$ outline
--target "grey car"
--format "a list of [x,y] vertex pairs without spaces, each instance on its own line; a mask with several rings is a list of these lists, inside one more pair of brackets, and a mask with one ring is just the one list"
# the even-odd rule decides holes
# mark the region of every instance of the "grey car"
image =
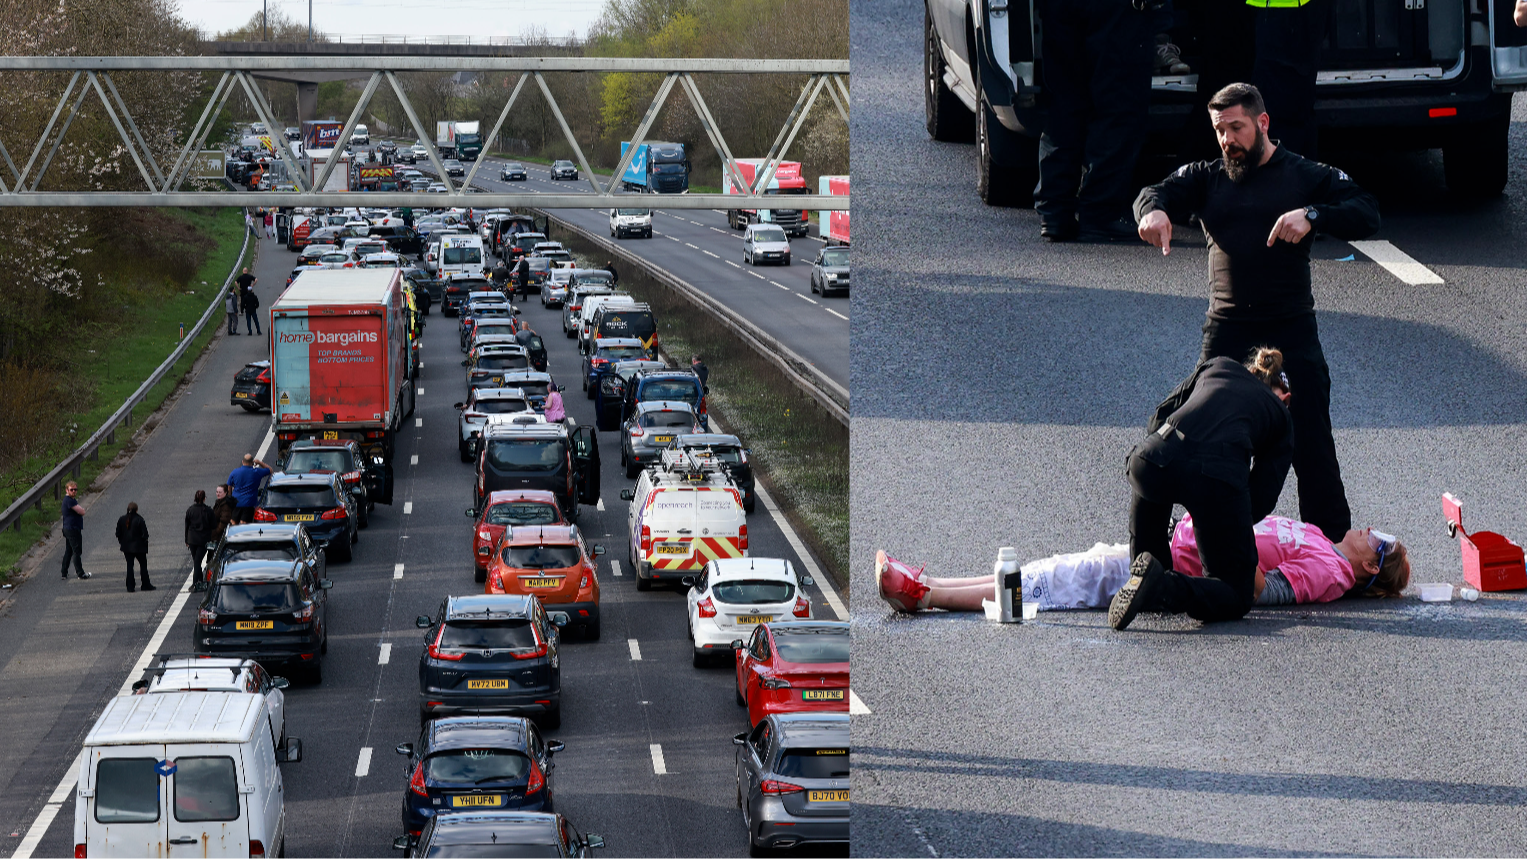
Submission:
[[770,714],[751,731],[735,735],[737,802],[742,811],[753,855],[767,849],[796,847],[805,844],[848,843],[850,827],[849,777],[850,773],[850,717],[847,713]]
[[811,292],[820,292],[824,297],[836,292],[848,295],[850,281],[849,248],[845,246],[829,246],[821,249],[812,264],[811,281]]
[[699,419],[689,404],[681,401],[653,400],[637,403],[635,410],[624,424],[622,435],[622,461],[628,478],[636,478],[644,466],[658,462],[662,452],[679,435],[702,432]]

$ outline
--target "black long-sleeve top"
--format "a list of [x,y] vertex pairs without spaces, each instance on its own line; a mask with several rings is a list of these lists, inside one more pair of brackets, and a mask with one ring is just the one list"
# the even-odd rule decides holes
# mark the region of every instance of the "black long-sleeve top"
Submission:
[[[1315,229],[1345,241],[1373,236],[1381,224],[1377,201],[1340,170],[1305,158],[1279,146],[1266,163],[1257,168],[1239,185],[1224,170],[1223,159],[1186,164],[1160,183],[1143,188],[1133,205],[1137,222],[1152,210],[1163,210],[1174,223],[1186,223],[1191,215],[1197,214],[1209,245],[1208,268],[1212,290],[1209,317],[1220,319],[1282,319],[1313,313],[1309,258]],[[1266,240],[1282,214],[1308,206],[1316,208],[1311,233],[1295,245],[1279,239],[1269,248]]]

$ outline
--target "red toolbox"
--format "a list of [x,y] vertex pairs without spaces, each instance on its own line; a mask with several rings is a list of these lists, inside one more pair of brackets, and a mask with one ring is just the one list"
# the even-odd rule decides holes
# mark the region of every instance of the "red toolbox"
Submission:
[[1478,531],[1471,534],[1464,530],[1462,522],[1462,503],[1448,492],[1442,495],[1443,512],[1448,521],[1448,536],[1460,536],[1464,580],[1480,591],[1503,591],[1527,589],[1527,565],[1524,561],[1524,551],[1522,547],[1500,534],[1488,531]]

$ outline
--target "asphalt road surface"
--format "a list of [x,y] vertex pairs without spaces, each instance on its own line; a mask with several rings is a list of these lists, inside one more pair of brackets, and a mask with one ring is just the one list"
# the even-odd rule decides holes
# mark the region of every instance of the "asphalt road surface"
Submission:
[[[331,642],[322,686],[295,685],[287,691],[287,733],[304,741],[304,760],[284,766],[289,856],[386,856],[401,829],[399,813],[408,778],[393,746],[417,739],[417,659],[423,643],[413,617],[434,612],[445,595],[481,592],[472,579],[470,556],[472,467],[458,460],[456,402],[465,399],[455,318],[428,316],[416,414],[400,437],[395,504],[377,507],[350,563],[329,566]],[[85,562],[94,579],[58,581],[59,548],[20,589],[0,628],[0,715],[9,736],[0,753],[6,788],[0,791],[0,853],[13,856],[63,777],[105,701],[117,692],[189,576],[189,558],[180,540],[184,511],[197,488],[212,489],[246,452],[260,452],[270,419],[229,406],[228,387],[237,369],[268,354],[264,337],[219,335],[205,366],[116,481],[100,496],[86,500]],[[588,540],[609,550],[597,563],[602,586],[603,631],[597,643],[566,635],[562,652],[564,723],[548,735],[564,741],[553,779],[557,807],[583,832],[604,835],[610,856],[743,855],[748,845],[735,802],[733,735],[747,728],[745,712],[734,704],[728,668],[692,668],[682,592],[667,587],[640,594],[625,558],[626,512],[617,438],[603,433],[601,509],[584,506],[581,526]],[[122,558],[110,536],[115,517],[136,499],[151,531],[150,570],[158,592],[127,595],[123,587]],[[592,403],[580,395],[574,341],[548,336],[549,370],[568,391],[567,410],[580,423],[593,423]],[[800,570],[815,568],[796,554],[765,502],[749,520],[751,555],[791,558]],[[282,288],[295,255],[263,239],[256,290],[267,306]],[[36,846],[38,857],[71,854],[74,801],[70,790]],[[179,610],[158,653],[188,651],[198,594]],[[556,335],[558,316],[532,300],[523,310],[532,327]],[[816,618],[836,619],[843,604],[817,588],[809,589]]]
[[[1527,839],[1526,735],[1517,723],[1527,659],[1527,602],[1520,593],[1487,594],[1477,603],[1362,600],[1254,611],[1242,621],[1206,627],[1182,617],[1143,616],[1124,634],[1108,629],[1105,612],[1043,613],[1037,623],[1000,627],[973,616],[897,617],[875,596],[871,561],[877,547],[943,576],[988,574],[1002,545],[1026,560],[1127,539],[1124,459],[1157,401],[1194,366],[1207,299],[1203,237],[1179,228],[1170,257],[1146,246],[1044,245],[1033,211],[985,208],[976,195],[973,147],[931,142],[923,127],[921,3],[853,3],[855,101],[852,134],[859,214],[853,328],[853,560],[854,688],[870,713],[855,717],[855,855],[1493,855],[1519,853]],[[1527,539],[1522,451],[1527,440],[1527,322],[1521,244],[1527,197],[1527,113],[1517,99],[1510,186],[1503,198],[1478,206],[1454,202],[1445,192],[1439,155],[1368,153],[1334,159],[1381,199],[1385,224],[1377,236],[1441,277],[1443,284],[1409,284],[1346,242],[1319,241],[1312,270],[1322,338],[1333,376],[1332,420],[1355,523],[1393,532],[1410,548],[1415,582],[1461,582],[1460,546],[1446,535],[1438,497],[1447,490],[1465,500],[1465,526]],[[1298,517],[1292,473],[1277,512]],[[904,240],[913,216],[918,241]]]
[[[843,386],[849,386],[849,314],[847,297],[813,295],[810,286],[811,262],[824,242],[814,234],[792,240],[792,263],[787,266],[750,266],[742,258],[742,231],[730,229],[724,210],[654,210],[653,239],[625,238],[620,243],[623,250],[669,271],[742,315]],[[546,193],[592,192],[585,177],[577,181],[551,180],[546,166],[525,162],[528,181],[499,182],[498,175],[506,159],[486,158],[472,183],[490,191]],[[556,216],[597,233],[608,233],[608,209],[559,209]],[[649,204],[661,196],[634,197],[633,206]],[[422,173],[433,174],[432,166],[424,162],[415,165]]]

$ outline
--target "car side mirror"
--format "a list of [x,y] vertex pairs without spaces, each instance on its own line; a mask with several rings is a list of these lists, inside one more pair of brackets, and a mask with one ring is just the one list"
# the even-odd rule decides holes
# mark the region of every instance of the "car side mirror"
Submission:
[[464,409],[464,403],[459,402],[452,405],[456,410],[460,410]]
[[413,743],[401,743],[396,746],[395,750],[397,754],[405,756],[412,756],[414,749]]
[[215,551],[217,547],[216,541],[207,543],[206,548],[209,552]]
[[320,580],[318,583],[320,589],[324,590],[328,590],[332,588],[333,584],[332,580],[326,578]]
[[731,643],[731,648],[735,651],[742,650],[746,646],[744,641],[741,639],[734,639]]
[[552,623],[559,628],[567,626],[570,621],[570,617],[566,612],[558,611],[548,612],[548,616]]
[[465,510],[465,515],[470,518],[474,518],[477,516],[477,512],[475,508],[469,508]]
[[740,746],[745,745],[747,736],[746,732],[736,734],[733,738],[732,737],[734,745]]
[[423,629],[426,629],[432,626],[432,620],[427,616],[416,616],[416,627]]
[[601,836],[594,834],[590,834],[585,837],[584,842],[586,847],[592,849],[601,849],[605,847],[605,841]]
[[813,577],[809,575],[802,578],[803,584],[808,587],[815,586],[815,582]]
[[405,851],[409,849],[411,845],[411,837],[406,835],[397,837],[392,841],[392,848],[395,850],[401,850]]
[[565,748],[565,744],[558,740],[551,740],[547,742],[547,751],[552,754],[562,752]]
[[139,680],[132,684],[132,690],[136,693],[140,693],[148,688],[150,681],[146,680]]
[[460,362],[460,366],[465,367],[466,367],[468,363],[467,360],[463,360]]
[[278,689],[284,689],[290,687],[290,682],[288,678],[276,676],[278,677],[272,677],[271,682],[272,687]]
[[693,588],[697,582],[694,576],[686,576],[681,579],[681,583],[686,587]]
[[626,489],[622,489],[619,494],[620,499],[627,501],[633,500],[634,494],[632,490]]
[[302,744],[299,738],[288,737],[282,747],[276,750],[276,759],[278,763],[295,763],[301,761],[302,753]]

